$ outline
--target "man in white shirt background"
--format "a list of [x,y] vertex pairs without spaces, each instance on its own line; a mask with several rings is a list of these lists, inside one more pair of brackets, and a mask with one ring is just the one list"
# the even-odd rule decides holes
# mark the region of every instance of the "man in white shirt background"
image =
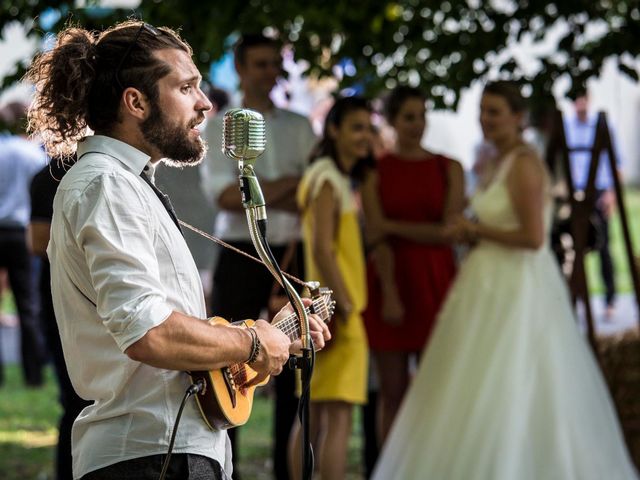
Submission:
[[[17,133],[0,132],[0,268],[6,268],[17,311],[20,328],[20,345],[23,376],[26,385],[37,388],[43,384],[43,370],[45,351],[44,339],[38,319],[37,298],[34,283],[32,261],[27,242],[27,227],[30,217],[30,208],[29,187],[33,177],[46,163],[46,155],[38,144],[25,138],[26,106],[18,102],[12,102],[0,109],[0,121]],[[0,386],[4,378],[0,354]]]
[[[295,249],[294,261],[285,268],[291,273],[301,275],[302,259],[298,213],[295,201],[298,182],[307,164],[315,139],[311,126],[306,118],[293,112],[276,107],[269,96],[282,72],[282,59],[278,41],[259,34],[243,34],[234,48],[234,60],[242,93],[242,107],[258,111],[265,117],[266,131],[266,150],[256,161],[254,167],[262,188],[269,211],[268,239],[276,259],[281,262],[288,248]],[[267,307],[274,280],[265,268],[232,251],[221,249],[214,272],[211,305],[212,311],[226,318],[255,318]],[[217,148],[211,148],[202,165],[203,190],[219,210],[215,220],[214,234],[237,248],[255,255],[246,224],[246,218],[238,192],[238,163],[228,158]],[[297,402],[294,392],[294,373],[286,371],[276,379],[274,470],[277,480],[288,480],[286,454],[288,437],[295,414]],[[209,121],[205,130],[205,138],[210,145],[218,145],[222,140],[222,113]],[[252,291],[250,299],[241,292]],[[238,458],[237,452],[234,448],[234,457]]]
[[[171,28],[157,28],[138,21],[127,21],[96,35],[83,29],[69,27],[60,33],[55,46],[35,59],[26,77],[35,84],[36,93],[29,116],[33,132],[41,136],[51,157],[76,152],[78,160],[62,179],[55,197],[50,243],[47,252],[51,265],[53,301],[69,375],[77,394],[93,403],[78,415],[72,430],[73,478],[134,480],[159,478],[182,396],[191,383],[185,371],[217,369],[234,363],[249,362],[259,376],[249,383],[280,372],[289,355],[301,346],[263,320],[258,320],[253,329],[208,324],[200,277],[172,209],[153,183],[154,168],[161,161],[182,166],[197,164],[206,150],[197,127],[212,106],[199,87],[201,77],[191,58],[192,50]],[[226,432],[208,428],[192,400],[185,405],[166,479],[228,479],[233,471]],[[322,348],[329,331],[315,315],[310,316],[315,345]],[[87,126],[96,134],[87,136]]]

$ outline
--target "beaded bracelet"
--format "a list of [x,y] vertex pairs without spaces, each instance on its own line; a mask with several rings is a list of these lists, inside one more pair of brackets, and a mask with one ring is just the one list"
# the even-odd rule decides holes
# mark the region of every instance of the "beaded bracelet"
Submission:
[[252,337],[252,346],[250,355],[246,363],[250,364],[256,361],[260,353],[261,347],[261,343],[257,334],[257,333],[253,327],[249,327],[248,330]]

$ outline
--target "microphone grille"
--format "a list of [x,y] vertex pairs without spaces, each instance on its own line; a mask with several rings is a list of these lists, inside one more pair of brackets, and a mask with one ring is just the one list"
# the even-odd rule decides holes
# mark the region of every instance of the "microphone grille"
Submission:
[[265,124],[263,116],[258,112],[248,109],[233,109],[226,112],[223,119],[223,145],[222,149],[225,154],[231,158],[238,160],[251,160],[256,158],[263,153],[266,145]]

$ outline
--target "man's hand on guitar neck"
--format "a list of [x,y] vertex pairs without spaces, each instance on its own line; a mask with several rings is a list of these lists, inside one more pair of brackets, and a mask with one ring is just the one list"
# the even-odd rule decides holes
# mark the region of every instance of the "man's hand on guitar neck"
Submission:
[[[309,328],[315,351],[320,351],[331,338],[331,334],[326,322],[318,315],[314,314],[308,314],[309,324]],[[274,324],[294,313],[294,309],[289,302],[274,316],[272,324]],[[302,348],[302,340],[299,338],[292,342],[289,351],[291,355],[300,355]],[[305,308],[310,307],[313,302],[311,298],[301,298]]]
[[[253,326],[261,345],[259,354],[255,362],[251,363],[250,367],[257,372],[256,376],[245,385],[247,388],[261,383],[270,375],[276,375],[280,373],[290,354],[299,354],[303,345],[299,338],[292,342],[282,331],[263,320],[257,320]],[[324,348],[326,342],[330,340],[331,336],[328,326],[317,314],[309,314],[309,325],[311,337],[316,351]],[[292,305],[286,304],[273,319],[274,323],[292,314],[293,310]],[[311,299],[303,298],[304,307],[308,307],[313,303]]]

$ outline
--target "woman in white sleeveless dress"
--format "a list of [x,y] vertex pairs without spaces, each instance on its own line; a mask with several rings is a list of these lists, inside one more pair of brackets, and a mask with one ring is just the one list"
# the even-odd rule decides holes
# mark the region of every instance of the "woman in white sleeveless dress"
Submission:
[[453,227],[477,243],[463,263],[439,317],[434,335],[385,445],[373,476],[374,480],[624,480],[638,478],[628,455],[612,402],[590,349],[576,326],[566,285],[547,243],[550,219],[549,184],[543,161],[523,143],[519,132],[525,104],[516,86],[506,81],[486,85],[481,102],[481,122],[485,138],[497,147],[499,155],[489,179],[471,201],[479,222],[473,223],[462,219]]

